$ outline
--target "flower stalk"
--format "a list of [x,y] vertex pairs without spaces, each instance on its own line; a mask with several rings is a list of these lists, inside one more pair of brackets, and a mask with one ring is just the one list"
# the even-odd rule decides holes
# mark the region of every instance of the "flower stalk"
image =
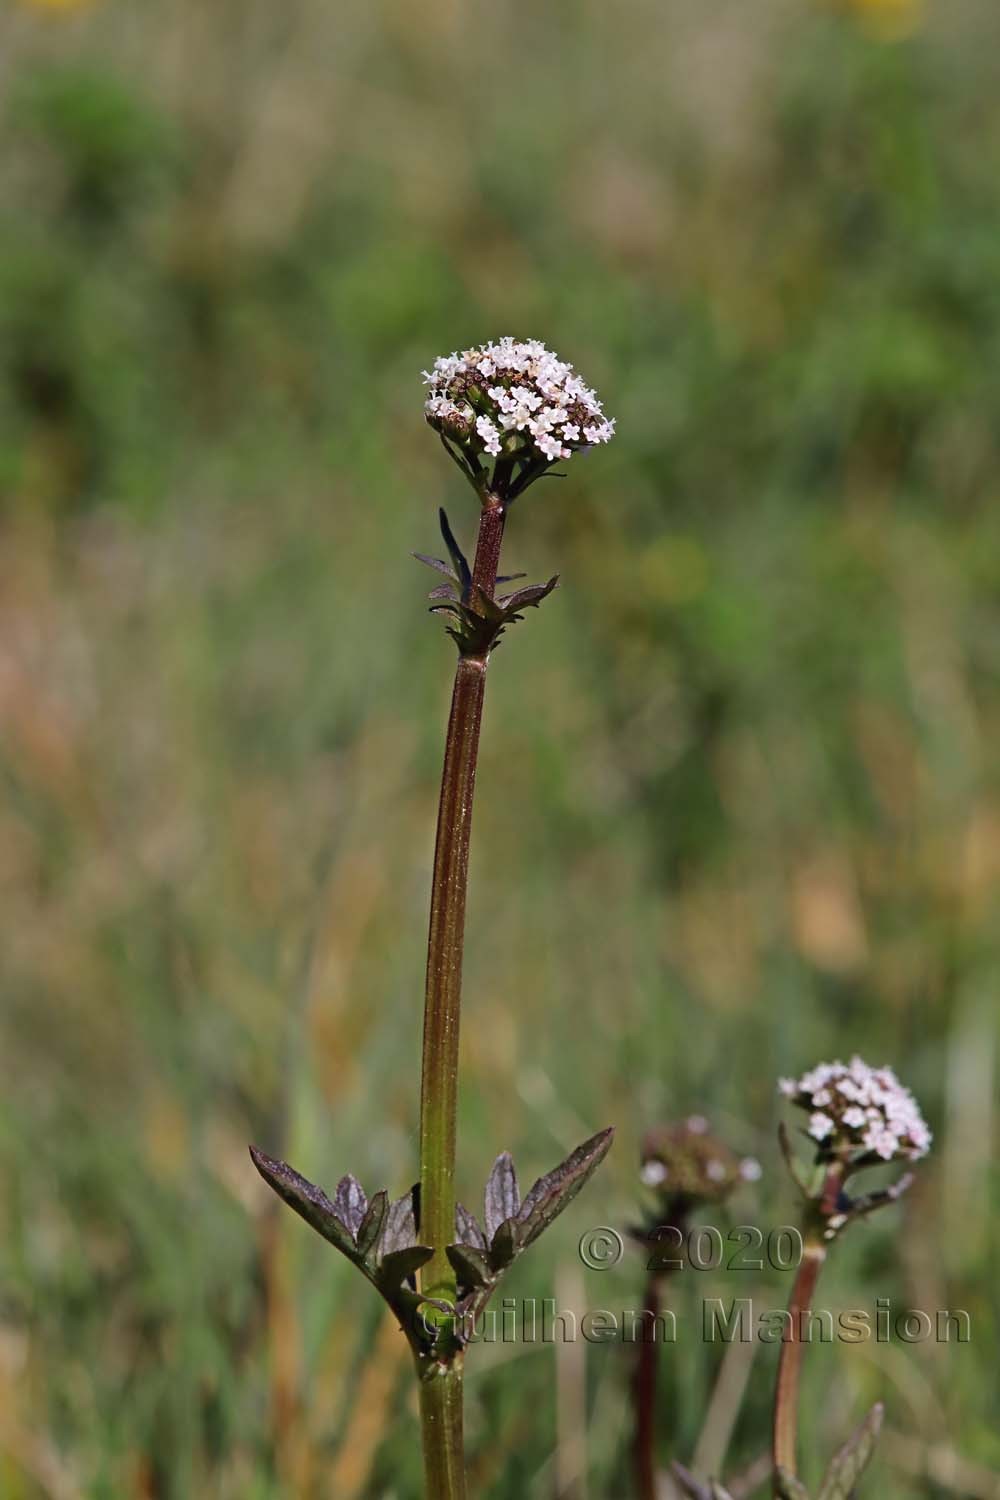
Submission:
[[685,1264],[681,1253],[692,1214],[700,1208],[723,1204],[740,1184],[756,1181],[762,1169],[753,1158],[740,1158],[712,1131],[703,1115],[692,1115],[683,1122],[654,1128],[644,1137],[639,1177],[643,1187],[655,1193],[655,1207],[645,1223],[633,1231],[633,1236],[648,1252],[643,1310],[645,1323],[653,1332],[653,1337],[639,1340],[632,1388],[634,1417],[632,1455],[637,1500],[656,1500],[661,1490],[657,1453],[658,1419],[658,1372],[660,1349],[655,1334],[665,1295],[667,1278]]
[[[420,1142],[421,1233],[435,1251],[421,1278],[424,1295],[455,1304],[456,1276],[445,1250],[454,1237],[456,1122],[461,990],[469,852],[476,771],[489,652],[459,656],[456,668],[442,776],[433,871],[426,980],[422,1064]],[[506,512],[504,501],[490,494],[483,502],[472,582],[491,601],[494,597]]]
[[788,1302],[789,1322],[787,1333],[781,1344],[773,1416],[773,1451],[775,1471],[793,1478],[797,1477],[797,1441],[799,1398],[805,1330],[827,1251],[823,1236],[823,1226],[836,1216],[844,1177],[843,1165],[837,1161],[826,1171],[820,1196],[814,1212],[808,1214],[807,1232],[803,1239],[803,1254]]

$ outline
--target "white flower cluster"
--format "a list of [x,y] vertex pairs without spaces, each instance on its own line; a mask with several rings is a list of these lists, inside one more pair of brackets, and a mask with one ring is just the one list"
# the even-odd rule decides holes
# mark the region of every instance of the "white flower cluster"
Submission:
[[818,1142],[869,1151],[886,1161],[901,1157],[915,1159],[925,1156],[933,1139],[911,1092],[901,1084],[891,1067],[872,1068],[856,1055],[847,1067],[840,1062],[822,1063],[798,1079],[779,1079],[779,1092],[810,1114],[808,1133]]
[[[579,378],[568,363],[560,360],[537,340],[519,342],[510,337],[437,359],[432,370],[423,372],[430,389],[424,407],[429,423],[461,443],[497,458],[503,449],[510,457],[536,459],[538,455],[551,462],[569,458],[575,450],[610,441],[614,433],[614,420],[605,418],[599,398]],[[508,441],[511,434],[519,434],[521,440]]]

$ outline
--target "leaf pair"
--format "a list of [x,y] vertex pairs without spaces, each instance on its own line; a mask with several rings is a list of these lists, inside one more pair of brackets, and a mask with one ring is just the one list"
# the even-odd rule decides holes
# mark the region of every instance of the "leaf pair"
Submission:
[[456,1232],[459,1242],[447,1247],[447,1254],[459,1281],[459,1337],[463,1336],[462,1321],[473,1320],[485,1308],[503,1272],[523,1250],[527,1248],[570,1203],[602,1161],[613,1141],[613,1127],[595,1134],[570,1154],[561,1164],[537,1180],[522,1201],[513,1160],[507,1151],[497,1156],[484,1190],[483,1226],[460,1204],[456,1205]]
[[[851,1500],[857,1485],[873,1454],[884,1416],[884,1407],[878,1402],[844,1445],[837,1452],[832,1459],[817,1496],[817,1500]],[[733,1500],[733,1495],[717,1480],[700,1481],[679,1463],[672,1463],[671,1468],[676,1483],[688,1500]],[[777,1500],[811,1500],[810,1493],[802,1481],[784,1469],[779,1468],[774,1474],[774,1492]]]
[[[439,513],[442,534],[451,559],[451,566],[442,559],[419,553],[413,554],[417,559],[444,575],[450,581],[433,589],[430,598],[444,602],[432,604],[431,612],[451,615],[453,622],[446,627],[463,656],[484,656],[495,646],[506,626],[522,619],[521,609],[535,607],[557,586],[557,577],[553,577],[545,584],[526,586],[494,600],[474,582],[469,565],[452,532],[445,513],[442,508]],[[497,578],[498,583],[510,582],[524,574],[516,574]]]
[[312,1227],[340,1251],[370,1280],[410,1332],[414,1315],[423,1301],[412,1282],[416,1272],[433,1254],[432,1248],[418,1243],[418,1190],[416,1186],[391,1204],[384,1189],[376,1193],[370,1201],[360,1183],[349,1173],[340,1179],[332,1200],[324,1191],[307,1180],[286,1163],[251,1147],[250,1153],[257,1170],[270,1187]]

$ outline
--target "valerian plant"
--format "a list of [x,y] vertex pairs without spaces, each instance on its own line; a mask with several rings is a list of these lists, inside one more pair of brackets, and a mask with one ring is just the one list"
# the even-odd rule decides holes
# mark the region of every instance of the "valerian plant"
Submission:
[[[889,1067],[873,1068],[856,1056],[849,1065],[823,1062],[798,1079],[781,1079],[779,1092],[809,1117],[803,1135],[812,1149],[812,1161],[804,1167],[795,1156],[787,1129],[783,1123],[778,1134],[785,1160],[803,1199],[803,1255],[789,1301],[787,1331],[782,1343],[775,1396],[773,1430],[774,1494],[778,1500],[811,1500],[797,1468],[797,1435],[801,1363],[807,1323],[818,1279],[830,1245],[854,1222],[899,1199],[914,1179],[907,1171],[888,1187],[855,1195],[848,1188],[858,1172],[883,1164],[918,1160],[929,1151],[932,1137],[915,1100]],[[831,1461],[816,1500],[849,1500],[874,1450],[884,1411],[878,1403]]]
[[[852,1223],[901,1198],[914,1176],[906,1171],[887,1187],[855,1194],[849,1189],[858,1172],[881,1165],[918,1160],[928,1152],[932,1137],[915,1100],[889,1067],[873,1068],[856,1056],[850,1063],[821,1063],[798,1079],[779,1080],[780,1094],[809,1117],[801,1134],[811,1149],[811,1161],[798,1160],[785,1124],[778,1129],[783,1156],[802,1197],[802,1257],[789,1300],[780,1352],[774,1405],[771,1474],[772,1494],[779,1500],[814,1500],[798,1473],[797,1446],[801,1365],[818,1278],[830,1246]],[[851,1500],[874,1451],[885,1414],[881,1403],[876,1403],[828,1464],[815,1500]],[[762,1482],[755,1463],[746,1480],[723,1484],[717,1479],[701,1480],[675,1462],[671,1471],[682,1493],[691,1500],[743,1500]]]
[[439,522],[448,558],[415,555],[447,579],[432,592],[432,611],[444,614],[458,653],[442,776],[432,881],[422,1049],[419,1182],[392,1204],[383,1190],[369,1198],[353,1175],[342,1176],[332,1198],[283,1162],[252,1148],[254,1165],[276,1193],[355,1265],[380,1293],[399,1320],[412,1349],[419,1384],[426,1490],[431,1500],[455,1500],[466,1495],[462,1414],[463,1364],[467,1336],[510,1264],[550,1225],[585,1183],[610,1148],[612,1129],[596,1133],[521,1196],[512,1158],[501,1151],[486,1182],[482,1222],[455,1200],[455,1176],[460,1007],[471,820],[487,666],[502,633],[553,592],[557,577],[498,596],[496,586],[513,580],[498,573],[508,509],[532,484],[575,453],[609,441],[615,430],[596,396],[565,363],[536,341],[507,339],[438,359],[426,376],[425,418],[472,487],[479,502],[479,531],[472,563],[465,557],[442,510]]
[[[740,1184],[759,1180],[762,1168],[753,1157],[738,1157],[710,1127],[704,1116],[695,1114],[680,1122],[651,1129],[643,1139],[639,1177],[653,1202],[642,1223],[633,1228],[632,1235],[648,1254],[643,1308],[654,1334],[661,1311],[667,1278],[684,1264],[681,1254],[691,1217],[702,1208],[723,1205]],[[662,1426],[658,1412],[659,1345],[654,1338],[639,1340],[633,1382],[633,1463],[637,1500],[656,1500],[661,1491],[656,1437]]]

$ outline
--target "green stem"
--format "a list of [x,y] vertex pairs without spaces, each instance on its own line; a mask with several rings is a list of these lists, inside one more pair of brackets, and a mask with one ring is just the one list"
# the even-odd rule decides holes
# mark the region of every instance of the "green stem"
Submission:
[[[445,748],[432,883],[424,1018],[420,1137],[420,1232],[422,1241],[433,1247],[434,1255],[421,1274],[423,1294],[455,1305],[456,1279],[445,1249],[455,1238],[455,1194],[454,1185],[460,1008],[468,865],[475,777],[484,697],[487,656],[462,656],[457,665]],[[436,1500],[465,1495],[461,1464],[461,1370],[456,1346],[442,1343],[438,1361],[421,1374],[421,1407],[428,1494]],[[492,599],[495,589],[506,510],[501,499],[484,497],[473,574],[474,584]]]
[[463,1500],[466,1494],[463,1437],[463,1373],[462,1358],[459,1354],[446,1365],[418,1358],[417,1364],[420,1395],[420,1409],[423,1438],[425,1489],[428,1500]]

